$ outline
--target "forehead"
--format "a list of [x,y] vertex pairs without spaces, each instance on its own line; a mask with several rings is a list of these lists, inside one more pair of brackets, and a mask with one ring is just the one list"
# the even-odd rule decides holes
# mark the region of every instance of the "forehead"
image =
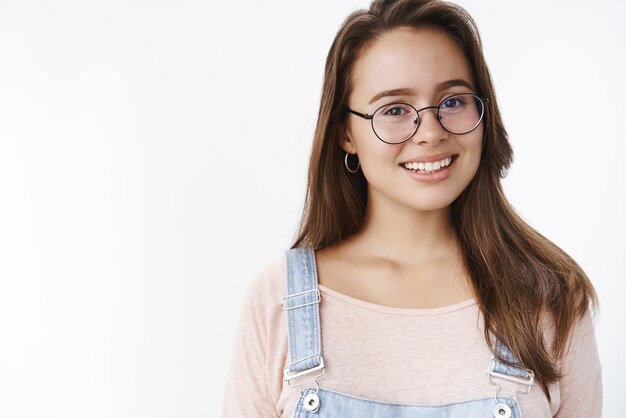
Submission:
[[382,35],[362,51],[354,65],[352,73],[353,90],[350,99],[351,103],[368,103],[371,98],[381,91],[403,88],[409,88],[415,91],[419,98],[431,99],[435,92],[433,87],[442,82],[455,79],[462,79],[474,85],[469,63],[459,46],[449,35],[434,29],[421,29],[417,31],[409,28],[398,28]]

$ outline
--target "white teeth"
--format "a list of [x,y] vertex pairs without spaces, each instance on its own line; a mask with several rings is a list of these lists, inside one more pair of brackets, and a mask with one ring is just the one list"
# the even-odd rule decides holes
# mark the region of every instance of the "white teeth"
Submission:
[[449,157],[440,161],[430,162],[425,163],[420,161],[419,163],[415,162],[408,163],[402,164],[405,168],[416,171],[428,172],[432,172],[447,167],[451,162],[453,158]]

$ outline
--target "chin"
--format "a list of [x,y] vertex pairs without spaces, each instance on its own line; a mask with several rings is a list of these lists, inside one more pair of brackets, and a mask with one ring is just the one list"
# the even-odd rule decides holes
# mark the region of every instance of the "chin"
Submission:
[[455,195],[437,196],[431,196],[417,195],[408,201],[398,202],[410,209],[421,212],[432,212],[444,210],[447,210],[460,194],[453,194]]

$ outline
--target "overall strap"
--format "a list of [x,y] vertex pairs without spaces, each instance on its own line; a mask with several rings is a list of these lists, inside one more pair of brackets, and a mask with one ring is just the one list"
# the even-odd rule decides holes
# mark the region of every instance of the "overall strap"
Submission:
[[290,363],[284,368],[284,376],[287,381],[310,372],[324,368],[322,355],[319,307],[321,296],[318,286],[314,249],[305,247],[289,249],[285,252],[286,260],[286,281],[287,295],[283,299],[283,309],[287,312],[288,326],[288,338]]
[[518,383],[526,387],[526,391],[515,391],[514,397],[517,393],[524,394],[528,394],[534,382],[534,372],[521,366],[519,361],[512,353],[509,348],[498,339],[493,337],[495,351],[508,363],[503,362],[496,357],[493,357],[489,365],[487,374],[489,383],[496,384],[492,381],[492,377],[502,378],[502,379]]
[[519,377],[528,377],[529,375],[528,370],[520,366],[520,363],[517,359],[511,352],[506,345],[505,345],[499,340],[495,338],[495,349],[502,357],[506,361],[514,365],[510,365],[501,361],[496,358],[494,360],[494,364],[493,371],[500,373],[507,374]]

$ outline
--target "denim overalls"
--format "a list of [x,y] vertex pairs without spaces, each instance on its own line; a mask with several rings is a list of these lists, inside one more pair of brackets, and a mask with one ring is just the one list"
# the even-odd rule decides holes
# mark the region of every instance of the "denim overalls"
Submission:
[[[442,405],[423,405],[395,404],[360,398],[346,394],[320,388],[318,378],[324,374],[324,365],[322,353],[319,307],[321,296],[318,286],[314,249],[305,247],[292,249],[285,251],[286,261],[287,295],[283,299],[282,305],[288,316],[288,337],[290,362],[284,370],[284,378],[290,387],[299,388],[301,395],[295,410],[294,418],[314,417],[325,418],[362,418],[366,417],[385,418],[484,418],[488,417],[521,418],[522,414],[517,399],[517,394],[528,394],[534,382],[534,375],[532,371],[506,364],[494,358],[490,362],[486,371],[486,378],[494,387],[494,397]],[[527,388],[523,391],[516,391],[511,398],[498,397],[499,387],[496,378],[515,382]],[[505,345],[496,340],[495,349],[510,363],[520,365]],[[315,379],[316,387],[303,389],[300,384],[291,382],[306,375]]]

